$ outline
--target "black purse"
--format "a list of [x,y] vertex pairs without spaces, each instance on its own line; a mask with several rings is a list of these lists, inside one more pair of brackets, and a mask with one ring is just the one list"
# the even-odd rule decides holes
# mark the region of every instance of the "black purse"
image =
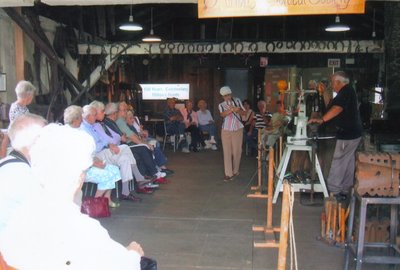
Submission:
[[157,264],[156,260],[146,257],[142,256],[141,259],[140,263],[141,267],[141,270],[157,270]]

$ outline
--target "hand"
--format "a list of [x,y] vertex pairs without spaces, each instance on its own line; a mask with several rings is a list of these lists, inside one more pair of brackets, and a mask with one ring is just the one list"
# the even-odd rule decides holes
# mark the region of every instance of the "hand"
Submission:
[[315,123],[319,124],[323,124],[325,122],[321,119],[323,118],[313,118],[309,120],[308,123],[309,124]]
[[141,134],[142,138],[148,138],[149,134],[148,130],[142,130]]
[[109,144],[109,148],[112,153],[115,154],[119,154],[120,150],[118,146],[114,144]]
[[125,143],[127,142],[127,138],[125,134],[124,133],[121,137],[121,141]]
[[240,107],[233,107],[231,108],[232,112],[235,112],[236,113],[240,111]]
[[142,248],[138,243],[133,241],[133,242],[130,243],[127,247],[128,250],[130,251],[134,251],[138,253],[141,257],[144,256],[144,252]]
[[215,122],[213,120],[209,120],[210,125],[211,124]]

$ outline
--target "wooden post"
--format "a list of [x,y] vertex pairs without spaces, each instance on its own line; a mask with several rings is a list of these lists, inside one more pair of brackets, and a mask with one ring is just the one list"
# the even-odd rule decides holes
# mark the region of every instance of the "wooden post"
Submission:
[[274,172],[274,148],[270,146],[269,151],[269,155],[268,176],[268,184],[267,197],[268,195],[267,204],[267,222],[266,231],[270,232],[272,230],[273,232],[272,221],[272,213],[273,209],[272,206],[273,192]]
[[258,156],[258,160],[257,164],[258,166],[258,188],[261,193],[262,179],[262,144],[261,140],[262,136],[262,129],[258,129],[258,138],[257,142]]
[[283,194],[282,207],[280,237],[279,249],[278,260],[278,265],[277,269],[280,270],[286,270],[286,261],[288,241],[289,222],[290,216],[290,204],[289,200],[290,188],[289,184],[285,181],[283,184]]
[[263,130],[259,129],[258,132],[257,147],[258,151],[257,164],[257,173],[258,177],[257,186],[251,186],[251,190],[255,191],[256,192],[247,195],[248,198],[260,198],[264,199],[267,198],[267,194],[262,194],[262,175],[263,177],[262,168],[262,154],[264,150],[262,146],[262,141],[261,143],[262,138],[262,134]]
[[[17,82],[25,79],[24,72],[24,41],[23,32],[21,28],[15,23],[14,24],[14,30],[15,50],[15,62],[16,78]],[[19,7],[14,9],[19,15],[21,15],[21,8]]]

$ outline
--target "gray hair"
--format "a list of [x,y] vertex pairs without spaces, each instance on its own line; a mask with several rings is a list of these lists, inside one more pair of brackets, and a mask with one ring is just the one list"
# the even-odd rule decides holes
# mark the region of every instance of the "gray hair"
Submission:
[[17,98],[25,98],[29,96],[33,96],[34,95],[36,90],[35,86],[31,85],[33,84],[27,81],[23,80],[21,82],[20,80],[16,86],[15,90]]
[[39,134],[41,129],[47,124],[47,121],[42,117],[38,115],[28,113],[23,115],[22,115],[15,120],[10,125],[8,129],[8,135],[10,139],[12,147],[16,150],[20,151],[25,148],[29,148],[33,145]]
[[260,104],[266,105],[266,101],[262,100],[259,100],[257,103],[257,105],[262,105]]
[[96,100],[94,101],[92,101],[89,105],[93,107],[97,110],[101,110],[105,109],[105,107],[104,103],[101,102]]
[[344,84],[349,84],[350,80],[348,76],[345,72],[341,71],[339,71],[335,72],[332,76],[332,78],[341,82]]
[[118,104],[116,103],[108,103],[105,107],[105,114],[107,115],[111,115],[113,113],[118,112],[119,108],[118,110]]
[[65,109],[64,112],[64,116],[63,114],[65,124],[70,124],[74,121],[81,118],[83,114],[83,109],[79,106],[75,105],[71,105]]
[[83,110],[82,115],[82,117],[86,119],[89,116],[93,114],[93,112],[96,112],[96,108],[95,108],[90,105],[85,105],[84,107],[83,105],[82,112]]

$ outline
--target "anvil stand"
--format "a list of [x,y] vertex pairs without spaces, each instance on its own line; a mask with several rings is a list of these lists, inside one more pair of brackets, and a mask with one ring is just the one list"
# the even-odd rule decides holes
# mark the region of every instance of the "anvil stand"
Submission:
[[[301,145],[291,144],[287,143],[280,163],[277,172],[279,176],[275,189],[273,200],[273,203],[276,203],[279,194],[282,190],[282,185],[287,168],[290,160],[291,154],[294,151],[307,151],[309,154],[313,164],[313,171],[315,171],[318,176],[320,183],[313,184],[315,183],[312,180],[310,184],[296,183],[292,183],[295,192],[311,190],[313,195],[314,192],[322,192],[326,198],[329,196],[320,165],[317,154],[314,147],[309,145]],[[301,138],[297,139],[292,137],[292,141],[299,140],[309,140],[311,139],[315,141],[315,145],[317,139],[330,139],[334,137],[316,137],[314,138]],[[311,179],[314,180],[315,178]]]

